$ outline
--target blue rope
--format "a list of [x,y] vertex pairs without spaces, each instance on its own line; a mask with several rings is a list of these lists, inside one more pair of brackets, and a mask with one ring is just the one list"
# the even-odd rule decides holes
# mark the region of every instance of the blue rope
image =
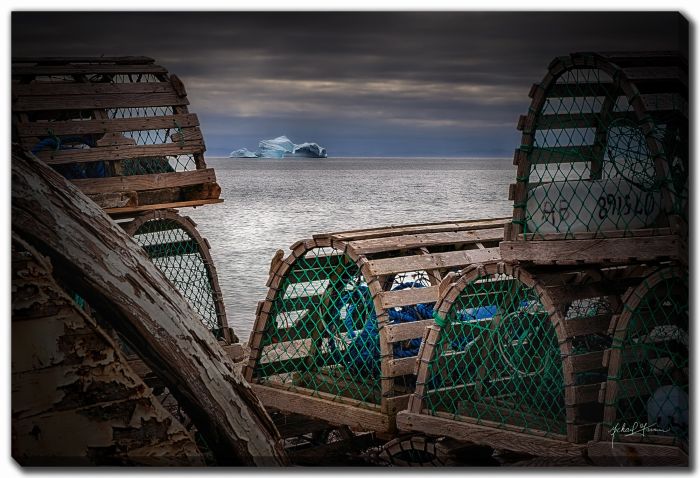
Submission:
[[[97,161],[88,163],[64,165],[58,165],[54,168],[61,173],[65,178],[70,179],[99,178],[106,177],[106,169],[104,161]],[[56,151],[70,149],[72,144],[83,144],[91,147],[95,147],[95,143],[86,137],[78,136],[73,136],[61,138],[57,136],[51,130],[47,130],[50,136],[39,141],[31,150],[32,154],[37,154],[45,149],[50,148]]]
[[[380,376],[380,355],[377,319],[371,293],[366,285],[362,284],[351,291],[345,293],[335,305],[338,312],[344,307],[346,312],[342,324],[347,336],[351,341],[343,351],[338,348],[333,338],[335,327],[332,323],[329,327],[331,334],[329,340],[329,348],[338,362],[344,363],[352,368],[358,373],[370,374],[372,376]],[[388,313],[390,323],[396,324],[428,319],[432,318],[434,303],[405,306],[398,310],[390,309]],[[422,339],[418,338],[394,344],[394,356],[400,358],[417,356]],[[425,286],[418,282],[407,282],[393,287],[392,291]],[[357,325],[363,315],[367,316],[359,332]],[[368,315],[365,311],[372,311]]]

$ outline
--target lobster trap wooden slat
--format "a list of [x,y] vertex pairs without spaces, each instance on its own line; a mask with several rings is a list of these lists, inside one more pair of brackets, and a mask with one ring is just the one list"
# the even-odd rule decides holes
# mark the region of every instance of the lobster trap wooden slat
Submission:
[[31,123],[16,123],[19,137],[39,137],[49,134],[53,134],[58,136],[109,133],[149,130],[187,128],[200,125],[196,114],[176,114],[172,115],[110,119],[51,121],[39,121]]
[[453,231],[432,233],[414,234],[408,234],[395,237],[387,237],[359,240],[352,240],[352,249],[357,254],[371,254],[399,249],[410,249],[418,247],[432,247],[446,245],[468,244],[482,242],[489,242],[491,241],[500,242],[503,238],[501,229],[485,229],[473,231]]
[[[146,145],[141,146],[135,145],[110,146],[85,149],[70,149],[55,151],[46,151],[35,154],[38,158],[50,165],[60,165],[101,161],[118,161],[130,159],[172,156],[200,153],[203,149],[203,144],[200,140],[194,142]],[[168,167],[163,165],[163,169]]]
[[380,293],[379,298],[384,309],[387,309],[420,303],[434,302],[437,301],[439,294],[439,290],[437,286],[429,286],[416,289],[412,289],[395,291],[384,291]]
[[133,217],[133,215],[142,212],[166,209],[189,207],[194,207],[222,203],[223,199],[213,198],[207,199],[185,200],[178,199],[170,202],[159,202],[155,204],[149,204],[137,206],[124,206],[130,201],[120,201],[118,206],[107,207],[102,206],[109,215],[116,219],[128,217]]
[[73,183],[81,189],[81,191],[88,195],[113,192],[119,192],[138,191],[194,185],[205,183],[213,183],[216,179],[215,173],[213,169],[204,169],[188,172],[188,174],[170,173],[155,174],[128,176],[121,176],[109,178],[97,179],[79,179],[73,180]]
[[500,244],[501,254],[504,260],[526,262],[538,265],[543,264],[600,263],[608,262],[627,263],[631,261],[638,262],[653,260],[666,260],[673,259],[687,262],[687,252],[681,243],[681,239],[675,234],[665,236],[642,237],[634,236],[622,238],[578,239],[567,239],[547,241],[505,241]]
[[371,238],[399,236],[409,234],[419,234],[439,232],[462,231],[481,229],[496,228],[502,226],[504,222],[504,218],[496,218],[496,219],[452,221],[437,223],[414,224],[399,226],[388,226],[375,228],[346,231],[335,233],[317,234],[312,237],[319,239],[333,237],[334,240],[343,241],[358,241]]
[[125,83],[65,83],[36,82],[27,84],[16,83],[12,85],[12,95],[19,101],[26,101],[32,98],[47,99],[43,97],[66,96],[68,100],[77,100],[70,95],[90,96],[103,95],[109,98],[115,95],[154,94],[177,94],[171,82]]
[[[319,411],[315,405],[303,408],[308,396],[324,397],[321,402],[343,400],[343,404],[372,410],[372,422],[362,422],[362,427],[382,433],[395,431],[394,417],[397,411],[408,404],[408,395],[413,389],[416,355],[425,327],[433,323],[432,304],[439,298],[439,278],[470,264],[476,256],[485,260],[498,259],[497,239],[503,238],[504,219],[401,226],[315,235],[314,239],[298,241],[290,247],[291,253],[284,259],[278,254],[271,263],[268,296],[257,312],[255,330],[251,337],[251,356],[243,375],[260,390],[265,390],[263,401],[266,405],[353,427],[360,424],[349,419]],[[285,390],[297,405],[292,406],[289,400],[272,399],[278,389]]]
[[425,433],[436,436],[442,436],[447,432],[456,439],[468,442],[472,442],[530,454],[538,456],[575,456],[581,454],[583,447],[573,444],[550,438],[533,436],[524,441],[521,435],[515,431],[498,429],[474,423],[458,422],[445,417],[411,413],[407,411],[400,411],[397,416],[397,422],[401,430]]
[[121,108],[138,108],[162,106],[176,106],[189,104],[188,99],[178,96],[170,87],[170,92],[161,92],[131,93],[109,94],[71,94],[56,96],[21,96],[16,98],[12,105],[13,110],[19,112],[26,112],[52,110],[58,111],[63,110],[76,110],[100,108],[108,109]]
[[460,267],[466,264],[475,263],[486,262],[499,259],[501,255],[493,248],[487,249],[479,249],[438,253],[408,257],[399,257],[383,259],[369,260],[368,267],[371,274],[380,276],[407,272],[415,270],[429,270]]
[[155,59],[145,56],[109,56],[89,57],[85,56],[45,57],[18,57],[12,57],[13,63],[22,64],[20,63],[41,64],[45,65],[56,64],[80,63],[131,64],[151,64],[155,62]]
[[23,77],[42,76],[77,75],[109,75],[124,74],[128,75],[149,74],[166,74],[168,70],[161,66],[150,64],[102,64],[80,63],[74,62],[60,65],[48,65],[40,64],[33,66],[28,66],[20,65],[13,68],[13,75]]
[[187,107],[189,103],[184,86],[178,78],[146,57],[64,58],[44,58],[14,58],[12,91],[13,135],[25,151],[31,152],[65,176],[83,186],[90,197],[114,217],[126,217],[143,211],[219,203],[220,191],[212,170],[207,169],[204,159],[205,145],[197,116],[188,112]]

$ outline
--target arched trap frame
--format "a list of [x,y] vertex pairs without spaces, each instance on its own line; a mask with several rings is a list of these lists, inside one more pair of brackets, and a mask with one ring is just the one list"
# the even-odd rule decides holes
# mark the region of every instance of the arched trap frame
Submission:
[[173,210],[158,210],[140,214],[131,221],[121,223],[124,230],[133,237],[142,246],[149,257],[200,315],[202,322],[217,337],[229,343],[238,341],[228,324],[223,299],[219,285],[217,271],[211,256],[209,243],[199,233],[192,218],[182,216]]
[[688,154],[688,61],[672,51],[645,53],[577,53],[553,59],[542,82],[532,87],[529,114],[520,118],[518,129],[522,131],[521,146],[516,150],[514,162],[517,166],[516,182],[510,187],[510,197],[514,202],[513,219],[501,248],[504,260],[541,264],[583,262],[671,259],[687,260]]
[[580,455],[603,418],[603,406],[598,402],[601,385],[608,377],[604,359],[613,342],[608,333],[609,324],[622,305],[622,297],[628,287],[638,284],[651,270],[646,266],[620,266],[595,269],[587,266],[568,268],[540,268],[532,272],[504,262],[472,266],[444,280],[443,291],[437,303],[435,324],[428,327],[418,360],[417,385],[406,410],[396,415],[399,431],[423,433],[540,456]]
[[580,453],[577,446],[566,441],[566,413],[563,369],[559,344],[563,337],[551,314],[553,307],[534,278],[522,269],[501,262],[472,266],[444,281],[449,282],[437,304],[435,324],[427,329],[419,360],[416,389],[409,402],[407,410],[397,415],[397,427],[403,431],[417,431],[436,436],[444,436],[510,450],[556,456]]
[[[666,267],[652,274],[624,296],[624,308],[611,326],[613,344],[606,359],[609,365],[609,378],[601,388],[605,406],[604,420],[597,433],[597,440],[606,444],[613,442],[623,448],[633,443],[642,450],[649,464],[660,458],[676,463],[687,464],[689,444],[689,296],[687,271],[678,267]],[[601,446],[601,452],[609,451]]]
[[83,192],[113,216],[129,216],[145,210],[202,205],[220,202],[220,191],[213,169],[207,168],[204,158],[205,147],[197,116],[189,112],[187,94],[180,79],[146,57],[83,57],[53,58],[12,58],[12,96],[13,140],[70,179]]
[[432,322],[433,306],[439,295],[439,282],[448,272],[462,268],[470,263],[499,260],[497,243],[502,239],[504,219],[391,227],[319,235],[293,245],[291,254],[283,259],[282,251],[272,260],[267,298],[259,303],[255,327],[250,340],[251,354],[243,374],[267,407],[304,415],[333,424],[346,425],[358,430],[392,432],[395,428],[394,417],[406,404],[415,382],[414,366],[424,328]]

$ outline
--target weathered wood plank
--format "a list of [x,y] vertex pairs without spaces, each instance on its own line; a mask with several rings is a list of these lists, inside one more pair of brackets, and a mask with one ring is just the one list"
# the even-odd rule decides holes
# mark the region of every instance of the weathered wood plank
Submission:
[[371,260],[367,263],[371,275],[386,275],[412,271],[427,270],[461,267],[471,264],[488,262],[500,260],[501,257],[498,248],[489,248],[487,249],[479,249],[464,251],[455,251],[443,253],[436,253],[428,255],[419,255],[408,257],[401,257]]
[[400,411],[407,409],[410,398],[410,394],[387,398],[387,404],[389,415],[395,415]]
[[686,87],[688,84],[688,72],[677,66],[637,66],[624,68],[624,72],[627,77],[635,83],[662,82],[678,81]]
[[599,55],[605,58],[606,60],[624,68],[637,65],[655,65],[662,66],[666,65],[687,64],[687,60],[683,58],[678,50],[643,51],[613,51],[595,52]]
[[600,388],[600,383],[591,383],[593,384],[579,385],[571,385],[571,394],[567,394],[567,405],[574,405],[578,404],[598,401],[598,399]]
[[389,376],[393,377],[397,377],[405,375],[414,375],[416,366],[417,359],[416,355],[412,357],[406,357],[394,359],[389,360],[389,369],[390,371]]
[[204,148],[202,141],[177,143],[131,146],[112,146],[83,149],[69,149],[54,151],[42,151],[36,154],[43,161],[51,165],[102,161],[113,161],[146,157],[172,156],[199,153],[203,152]]
[[389,417],[379,412],[377,407],[372,407],[367,403],[364,408],[347,404],[301,394],[256,384],[252,384],[253,390],[266,406],[284,411],[301,414],[325,421],[334,425],[347,425],[354,429],[383,432],[389,431],[390,427]]
[[616,380],[617,389],[616,400],[618,400],[632,396],[643,397],[649,396],[653,394],[658,386],[658,379],[652,375],[628,379]]
[[17,122],[16,126],[20,137],[31,137],[96,134],[114,132],[145,131],[149,130],[187,128],[199,126],[199,121],[196,114],[174,114],[174,115],[142,117],[65,121],[37,122]]
[[92,63],[139,64],[149,64],[154,63],[155,59],[144,56],[108,56],[92,57],[88,56],[40,57],[30,57],[16,56],[11,58],[11,63],[55,64],[78,63]]
[[571,363],[574,373],[598,369],[603,368],[603,359],[604,351],[596,351],[583,354],[572,355],[570,358]]
[[328,238],[338,241],[354,241],[379,237],[395,236],[405,234],[418,234],[436,232],[459,231],[467,230],[484,229],[492,227],[501,227],[512,220],[512,217],[483,220],[451,221],[436,223],[429,223],[405,225],[394,225],[382,227],[366,229],[343,231],[314,235],[313,238],[323,239]]
[[109,75],[122,74],[166,74],[168,70],[161,66],[152,64],[66,64],[64,65],[36,65],[32,66],[20,65],[13,65],[11,72],[13,76],[35,76],[68,75],[80,75],[103,74]]
[[190,104],[186,97],[180,97],[173,91],[163,93],[142,94],[134,93],[110,94],[74,95],[48,96],[22,96],[14,98],[12,104],[13,111],[18,112],[96,109],[133,108],[184,105]]
[[487,445],[495,448],[523,452],[538,456],[575,456],[581,454],[584,448],[583,446],[570,443],[560,440],[506,430],[439,417],[402,411],[397,414],[397,426],[401,431],[422,432],[434,436],[446,436],[459,440]]
[[174,202],[142,205],[138,206],[117,207],[111,208],[105,208],[105,212],[111,216],[115,217],[127,215],[131,215],[136,212],[150,211],[156,209],[161,209],[189,207],[195,207],[210,204],[222,203],[224,199],[212,198],[210,199],[188,200],[189,201]]
[[[576,239],[602,239],[636,237],[663,236],[674,233],[669,227],[658,227],[656,228],[649,228],[629,230],[615,230],[592,232],[575,232]],[[518,240],[538,240],[553,241],[570,239],[572,233],[534,233],[522,234],[517,235]],[[552,184],[550,183],[539,183],[542,184]]]
[[166,81],[162,82],[111,83],[81,83],[77,82],[73,83],[52,83],[38,82],[23,84],[12,84],[12,94],[13,98],[24,96],[59,96],[82,95],[125,94],[144,94],[167,93],[174,93],[174,89],[171,83]]
[[389,325],[385,325],[385,332],[388,342],[393,343],[423,337],[424,332],[427,327],[432,325],[435,323],[433,319],[430,320],[411,322]]
[[638,237],[595,239],[582,239],[551,241],[509,241],[500,243],[500,253],[504,261],[512,261],[531,262],[537,264],[551,264],[563,260],[568,262],[577,261],[585,263],[618,262],[651,260],[663,258],[674,259],[681,259],[683,255],[683,250],[680,246],[680,239],[676,236],[654,236],[652,237]]
[[12,228],[30,244],[46,253],[54,263],[57,280],[72,289],[80,291],[92,308],[115,328],[174,394],[201,433],[219,463],[258,465],[284,464],[286,460],[273,424],[260,402],[210,332],[201,322],[198,314],[147,257],[143,249],[86,196],[52,169],[33,157],[13,148],[12,161]]
[[393,291],[387,291],[380,293],[380,300],[383,308],[386,309],[408,305],[413,305],[423,303],[437,302],[438,296],[438,286],[429,286],[431,287],[410,288]]
[[615,466],[642,466],[647,467],[670,466],[680,466],[687,467],[689,463],[689,456],[677,446],[669,446],[641,443],[633,443],[615,442],[614,445],[607,439],[603,441],[594,441],[589,443],[587,449],[587,456],[595,465],[608,467]]
[[112,462],[127,465],[204,466],[203,458],[189,433],[161,404],[158,399],[134,371],[116,343],[53,279],[51,263],[13,232],[12,239],[12,434],[12,456],[23,466],[60,465],[64,466],[97,465]]
[[87,196],[104,209],[116,208],[117,207],[124,208],[145,207],[156,206],[155,209],[163,209],[165,204],[171,204],[175,203],[182,204],[187,202],[218,199],[220,195],[220,187],[215,183],[203,183],[194,185],[138,191],[91,194]]
[[564,321],[565,330],[567,337],[571,337],[599,333],[607,332],[610,323],[611,317],[610,315],[599,315],[594,317],[568,320]]
[[93,194],[117,192],[139,191],[192,185],[217,182],[214,169],[203,169],[199,170],[178,172],[157,174],[152,174],[129,176],[119,176],[106,178],[92,179],[78,179],[70,180],[86,194]]
[[369,254],[394,250],[446,245],[458,245],[474,243],[486,241],[498,241],[503,240],[503,228],[490,228],[488,229],[478,230],[452,231],[434,233],[414,234],[375,238],[351,241],[349,245],[356,254]]

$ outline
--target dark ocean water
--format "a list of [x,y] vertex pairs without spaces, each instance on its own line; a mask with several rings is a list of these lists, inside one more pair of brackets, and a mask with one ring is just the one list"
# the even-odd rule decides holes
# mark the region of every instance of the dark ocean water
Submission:
[[447,158],[343,158],[279,160],[208,158],[208,166],[215,168],[224,203],[181,211],[194,219],[201,234],[208,239],[219,276],[230,325],[242,341],[247,341],[253,326],[256,305],[267,293],[266,283],[270,261],[277,249],[283,249],[286,256],[290,245],[313,234],[358,228],[442,221],[504,217],[512,214],[512,201],[508,201],[508,185],[515,180],[515,169],[511,159]]

